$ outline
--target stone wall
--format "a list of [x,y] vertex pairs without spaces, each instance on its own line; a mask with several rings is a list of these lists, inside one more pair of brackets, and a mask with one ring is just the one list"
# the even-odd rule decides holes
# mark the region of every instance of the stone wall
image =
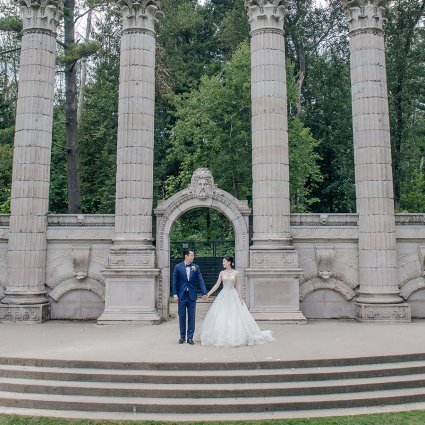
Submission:
[[[291,214],[291,231],[294,246],[298,252],[300,266],[303,271],[300,277],[300,298],[302,311],[307,318],[354,318],[355,310],[355,301],[359,287],[358,268],[358,231],[356,214]],[[47,291],[51,305],[51,319],[97,319],[104,310],[105,282],[102,272],[106,267],[108,255],[114,235],[114,215],[53,215],[48,217],[47,243]],[[413,318],[425,318],[425,214],[396,214],[397,258],[397,277],[401,295],[410,305]],[[0,215],[0,299],[7,279],[7,247],[9,216]]]

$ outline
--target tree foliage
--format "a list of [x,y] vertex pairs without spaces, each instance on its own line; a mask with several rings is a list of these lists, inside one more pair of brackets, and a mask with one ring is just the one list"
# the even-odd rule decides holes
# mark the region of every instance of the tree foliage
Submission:
[[[209,167],[218,186],[240,199],[251,199],[251,143],[249,26],[243,0],[206,0],[202,6],[195,0],[164,0],[160,3],[165,14],[157,28],[154,175],[154,201],[168,197],[188,184],[193,171],[199,167]],[[355,212],[355,197],[348,36],[345,20],[339,0],[332,0],[319,9],[313,0],[292,0],[289,15],[285,18],[289,119],[290,192],[292,212]],[[93,14],[92,40],[85,44],[78,25],[76,42],[59,44],[53,135],[50,204],[50,212],[66,212],[68,200],[66,121],[63,68],[67,66],[79,70],[80,58],[87,58],[87,82],[78,130],[82,211],[86,213],[113,213],[115,202],[116,149],[119,69],[120,14],[115,5],[102,5],[96,0],[77,0],[75,21],[85,16],[89,9],[103,11]],[[396,0],[388,6],[386,32],[387,61],[396,204],[402,211],[423,211],[425,203],[425,53],[424,0]],[[7,213],[9,206],[12,165],[12,151],[19,62],[20,21],[15,4],[7,4],[0,14],[0,210]],[[174,237],[233,238],[231,226],[217,213],[207,209],[185,214],[173,228]],[[64,32],[60,27],[58,41]],[[77,92],[82,89],[77,80]]]

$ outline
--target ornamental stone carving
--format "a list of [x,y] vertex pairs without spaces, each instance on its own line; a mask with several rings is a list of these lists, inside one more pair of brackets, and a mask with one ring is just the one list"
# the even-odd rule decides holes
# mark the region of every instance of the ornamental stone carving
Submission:
[[20,0],[19,2],[21,17],[23,24],[23,31],[39,30],[43,30],[55,33],[58,26],[62,8],[63,8],[63,0]]
[[350,32],[361,30],[375,30],[383,31],[384,17],[384,10],[389,0],[342,0],[342,5],[346,14]]
[[211,171],[206,168],[199,168],[193,173],[190,186],[189,187],[189,193],[194,195],[199,198],[202,199],[212,198],[216,191],[216,187]]
[[74,269],[76,279],[81,280],[87,277],[90,258],[90,252],[91,246],[73,246],[72,249]]
[[123,31],[130,30],[147,30],[153,32],[155,31],[155,24],[158,22],[158,18],[162,17],[163,13],[160,9],[160,0],[118,0],[117,2],[121,10],[122,16]]
[[284,17],[286,15],[288,6],[289,0],[245,0],[245,6],[247,9],[252,32],[261,29],[265,29],[265,28],[273,30],[283,31]]
[[335,256],[335,251],[333,245],[329,246],[324,245],[315,247],[316,253],[316,259],[318,274],[322,279],[329,279],[333,272],[333,263]]

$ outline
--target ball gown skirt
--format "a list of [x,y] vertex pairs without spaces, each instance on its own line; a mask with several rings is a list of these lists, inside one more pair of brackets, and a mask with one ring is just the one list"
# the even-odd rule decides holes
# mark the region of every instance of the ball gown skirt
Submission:
[[245,303],[240,300],[238,293],[235,287],[236,277],[227,277],[223,279],[223,288],[216,298],[206,315],[201,326],[199,337],[201,344],[205,346],[228,347],[262,344],[275,340],[272,335],[272,331],[261,331],[248,309]]

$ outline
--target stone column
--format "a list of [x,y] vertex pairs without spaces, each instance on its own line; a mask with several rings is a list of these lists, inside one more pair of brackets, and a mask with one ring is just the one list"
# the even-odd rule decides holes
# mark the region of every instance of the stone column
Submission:
[[106,323],[127,321],[138,322],[157,322],[160,318],[156,309],[156,292],[159,270],[155,268],[155,253],[152,241],[153,172],[154,122],[155,94],[155,25],[158,17],[162,15],[159,0],[118,0],[122,15],[123,28],[121,42],[118,129],[115,227],[114,245],[109,255],[108,268],[104,273],[106,278],[106,300],[105,311],[98,320],[99,323]]
[[252,164],[253,186],[253,243],[250,253],[250,267],[247,271],[250,309],[257,320],[300,321],[304,323],[305,319],[299,310],[299,288],[298,277],[301,272],[298,266],[297,253],[291,244],[290,224],[289,171],[287,98],[285,59],[284,18],[289,0],[245,0],[251,27],[251,88],[252,110]]
[[0,309],[0,321],[27,322],[40,322],[49,317],[49,307],[45,289],[47,243],[46,238],[52,134],[53,102],[55,73],[56,31],[62,7],[62,0],[19,0],[23,24],[14,146],[11,211],[8,244],[8,279],[4,297]]
[[383,22],[383,12],[388,0],[341,0],[348,19],[350,42],[353,126],[354,142],[357,207],[359,217],[359,274],[360,288],[356,306],[356,318],[362,321],[410,321],[409,305],[403,303],[397,283],[395,225],[389,120]]

